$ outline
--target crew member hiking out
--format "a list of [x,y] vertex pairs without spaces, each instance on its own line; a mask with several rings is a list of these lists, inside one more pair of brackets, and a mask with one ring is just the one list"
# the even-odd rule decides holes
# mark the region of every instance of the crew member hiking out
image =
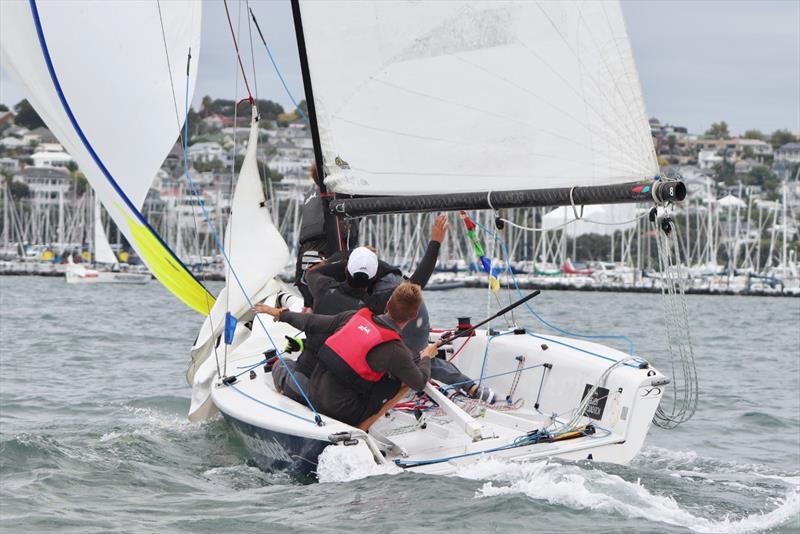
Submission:
[[[419,391],[423,389],[430,377],[430,363],[437,353],[438,346],[435,342],[422,351],[418,361],[401,339],[400,332],[405,325],[416,318],[422,303],[422,292],[416,284],[404,283],[395,289],[388,301],[385,313],[376,316],[367,307],[357,311],[351,310],[331,316],[295,312],[262,304],[254,307],[255,312],[265,313],[308,333],[320,333],[328,336],[318,355],[319,360],[309,380],[303,386],[311,401],[320,413],[366,430],[376,415],[390,409],[405,393],[404,385]],[[277,389],[295,399],[294,384],[283,365],[277,365],[273,370],[273,378]],[[286,360],[291,367],[293,362]]]

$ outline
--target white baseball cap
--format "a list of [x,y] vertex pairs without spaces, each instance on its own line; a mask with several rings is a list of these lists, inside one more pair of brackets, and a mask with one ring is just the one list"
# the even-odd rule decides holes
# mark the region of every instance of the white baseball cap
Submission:
[[350,253],[347,265],[347,270],[350,275],[354,276],[358,273],[365,273],[370,280],[377,274],[378,264],[378,259],[376,254],[371,250],[365,247],[358,247]]

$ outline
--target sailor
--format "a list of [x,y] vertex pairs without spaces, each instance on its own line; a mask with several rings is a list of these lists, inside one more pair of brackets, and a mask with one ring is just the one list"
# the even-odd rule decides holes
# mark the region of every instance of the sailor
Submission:
[[[328,337],[318,353],[318,362],[307,384],[306,393],[314,406],[320,413],[366,430],[378,416],[393,406],[406,392],[405,385],[416,390],[423,390],[430,377],[431,361],[439,351],[436,342],[425,348],[417,359],[402,341],[400,333],[404,326],[416,318],[422,303],[422,292],[418,285],[404,282],[396,288],[388,300],[385,312],[377,315],[368,308],[346,311],[332,316],[292,312],[284,308],[276,308],[266,305],[256,305],[253,311],[269,314],[278,320],[311,334],[321,334]],[[294,387],[285,366],[279,365],[273,369],[273,378],[277,387],[286,393],[286,387]]]
[[[327,260],[316,265],[306,273],[306,280],[312,296],[314,313],[330,315],[367,306],[376,314],[384,310],[391,294],[405,279],[398,268],[378,260],[376,253],[367,247],[359,247],[348,253],[337,253]],[[432,363],[432,378],[447,384],[460,384],[453,392],[462,391],[471,397],[494,403],[495,395],[491,388],[479,385],[458,370],[456,366],[442,358],[437,358]],[[424,289],[433,273],[442,243],[448,230],[447,215],[439,215],[434,222],[430,241],[419,265],[408,280]],[[428,343],[430,326],[428,310],[423,301],[418,317],[402,328],[402,338],[413,354],[418,354]],[[324,341],[323,337],[307,334],[303,352],[298,359],[298,371],[310,377],[316,362],[316,353]],[[290,340],[290,344],[297,348],[299,344]]]

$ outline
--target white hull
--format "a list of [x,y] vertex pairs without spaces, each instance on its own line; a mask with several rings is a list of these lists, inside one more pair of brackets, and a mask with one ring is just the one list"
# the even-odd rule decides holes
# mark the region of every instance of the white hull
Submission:
[[139,285],[149,282],[151,275],[144,273],[114,272],[104,271],[98,271],[89,269],[73,270],[68,269],[65,274],[67,283],[74,284],[94,284],[103,283],[126,284],[135,284]]
[[[467,343],[454,361],[465,374],[476,379],[482,374],[500,398],[495,406],[466,404],[472,416],[460,417],[456,411],[432,410],[419,422],[411,412],[394,411],[373,426],[371,435],[322,415],[323,426],[315,425],[312,411],[275,391],[271,375],[263,369],[264,352],[273,347],[256,319],[252,332],[239,325],[233,344],[228,350],[228,375],[241,374],[235,383],[223,386],[217,374],[213,355],[198,369],[194,383],[192,416],[196,419],[222,412],[264,468],[314,472],[319,454],[326,446],[346,446],[333,435],[343,433],[367,446],[372,453],[369,457],[377,464],[394,464],[412,471],[441,474],[453,473],[459,464],[476,461],[483,454],[514,460],[532,460],[542,458],[588,459],[623,464],[628,462],[640,451],[661,398],[665,376],[651,368],[643,369],[633,362],[613,369],[603,387],[605,402],[598,419],[581,418],[579,425],[594,424],[594,434],[558,441],[513,446],[536,428],[555,431],[571,418],[586,392],[613,363],[628,355],[590,342],[524,332],[503,331],[491,336],[484,330],[468,340],[455,340],[455,351]],[[275,341],[296,331],[265,316],[261,320]],[[519,378],[511,399],[524,404],[514,410],[503,400],[512,390],[515,377]],[[396,446],[388,448],[373,436],[384,435]],[[517,358],[524,355],[521,372]]]

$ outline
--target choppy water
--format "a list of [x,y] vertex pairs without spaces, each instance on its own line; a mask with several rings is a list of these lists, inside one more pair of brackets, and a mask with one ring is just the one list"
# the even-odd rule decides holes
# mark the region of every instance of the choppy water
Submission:
[[[674,431],[652,429],[643,453],[629,466],[559,462],[511,464],[489,459],[464,469],[458,477],[435,477],[405,473],[363,477],[353,458],[331,455],[321,469],[324,483],[305,485],[253,468],[245,450],[222,420],[195,425],[185,420],[190,390],[183,379],[188,347],[199,329],[200,317],[185,309],[155,282],[145,287],[67,286],[62,279],[0,277],[0,531],[11,532],[69,531],[74,532],[338,532],[352,530],[371,532],[578,532],[708,532],[800,532],[800,299],[689,296],[702,397],[695,419]],[[637,341],[639,352],[658,364],[661,335],[658,295],[550,292],[535,299],[537,309],[557,325],[584,332],[629,334]],[[458,315],[485,316],[485,294],[479,289],[428,294],[432,314],[441,322]],[[534,327],[534,321],[518,313],[518,322]]]

